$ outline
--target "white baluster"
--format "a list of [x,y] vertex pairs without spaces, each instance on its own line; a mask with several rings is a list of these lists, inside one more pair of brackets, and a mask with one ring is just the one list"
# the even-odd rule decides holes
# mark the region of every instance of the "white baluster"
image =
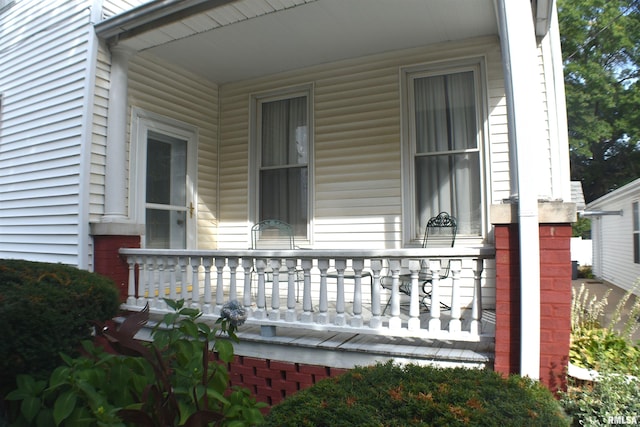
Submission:
[[192,256],[190,262],[192,270],[192,278],[191,283],[192,289],[191,308],[201,309],[199,293],[200,286],[199,285],[199,267],[201,263],[201,257]]
[[301,264],[304,273],[303,296],[303,312],[301,316],[301,321],[307,323],[313,322],[312,298],[311,297],[311,271],[313,264],[313,259],[302,259]]
[[182,256],[178,258],[178,263],[180,271],[180,276],[181,300],[186,301],[188,296],[187,273],[187,266],[188,260],[186,256]]
[[353,310],[353,316],[350,320],[350,325],[353,327],[363,327],[362,308],[362,278],[361,274],[364,267],[364,259],[360,258],[352,259],[352,267],[354,271],[354,287]]
[[382,259],[372,259],[371,262],[372,277],[371,300],[371,307],[372,317],[369,323],[370,328],[376,329],[382,326],[380,298],[380,287],[381,289],[380,277],[382,266]]
[[337,273],[336,307],[336,315],[334,323],[339,326],[344,326],[346,323],[345,304],[344,273],[346,266],[346,259],[335,259],[335,266]]
[[203,258],[203,264],[205,272],[204,277],[204,294],[203,301],[204,303],[202,309],[203,314],[210,314],[214,311],[211,302],[212,302],[211,279],[211,268],[213,264],[213,258],[208,256]]
[[449,333],[457,333],[461,331],[461,317],[460,294],[460,274],[462,267],[462,260],[450,260],[449,262],[450,274],[452,278],[451,312],[451,319],[449,323]]
[[150,256],[146,258],[146,262],[147,282],[149,290],[149,297],[151,300],[150,306],[154,308],[158,306],[158,298],[159,290],[157,286],[155,275],[155,267],[154,260],[155,262],[155,257]]
[[411,280],[410,289],[410,305],[408,327],[409,330],[415,330],[420,329],[420,315],[419,286],[418,279],[421,266],[420,260],[409,260],[409,267]]
[[429,270],[432,277],[431,302],[430,311],[429,330],[430,332],[439,333],[441,329],[440,308],[440,293],[439,284],[440,280],[441,260],[429,260]]
[[219,315],[221,311],[222,307],[224,303],[224,288],[223,273],[226,260],[224,257],[215,257],[216,275],[216,303],[214,309],[214,314]]
[[271,309],[268,316],[270,320],[274,320],[275,321],[280,320],[280,301],[279,278],[280,274],[281,260],[276,258],[270,260],[270,264],[272,271],[272,281],[271,304]]
[[146,261],[144,257],[138,256],[135,259],[139,269],[138,274],[139,281],[138,288],[138,297],[136,303],[138,307],[143,307],[147,304],[148,300],[147,296],[151,297],[148,290],[147,282],[146,265]]
[[328,305],[327,282],[327,271],[329,267],[329,259],[318,259],[318,267],[320,271],[320,284],[319,307],[319,312],[316,321],[320,324],[326,324],[329,322]]
[[481,278],[483,270],[483,259],[476,259],[474,262],[474,294],[472,304],[472,313],[470,325],[470,333],[473,335],[479,335],[481,331],[480,324],[482,317],[482,297]]
[[287,304],[287,311],[284,319],[288,322],[292,322],[297,320],[296,305],[296,282],[297,278],[296,275],[297,259],[286,259],[286,265],[288,272],[288,281]]
[[265,279],[266,259],[256,259],[256,269],[258,277],[257,308],[253,316],[258,319],[266,319],[266,307],[265,284]]
[[229,301],[237,301],[237,270],[239,263],[239,257],[229,257],[227,263],[230,270],[230,278]]
[[389,329],[400,329],[402,325],[401,318],[399,317],[400,313],[399,277],[400,267],[401,263],[400,259],[389,259],[389,268],[391,272],[392,276],[392,283],[391,306],[391,316],[389,320]]
[[244,270],[244,282],[243,301],[243,305],[248,313],[251,306],[251,274],[253,266],[253,259],[249,258],[242,258],[242,266]]
[[167,295],[167,285],[165,277],[165,267],[164,269],[165,260],[163,256],[159,256],[156,258],[157,262],[157,266],[156,266],[158,282],[158,299],[156,307],[162,310],[166,310],[167,308],[166,302],[164,300]]
[[174,301],[177,299],[176,286],[176,261],[175,257],[168,257],[166,260],[169,270],[169,285],[170,293],[169,298]]
[[128,272],[128,292],[127,305],[136,306],[136,298],[135,294],[136,290],[135,283],[135,257],[131,256],[127,256]]

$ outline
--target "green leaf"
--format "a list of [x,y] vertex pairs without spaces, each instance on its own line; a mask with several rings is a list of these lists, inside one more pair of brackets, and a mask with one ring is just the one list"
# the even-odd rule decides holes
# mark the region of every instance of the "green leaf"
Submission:
[[36,383],[33,377],[27,375],[21,374],[16,377],[16,382],[19,390],[23,391],[29,395],[36,395]]
[[180,315],[187,316],[192,318],[196,318],[197,317],[201,314],[199,310],[194,308],[189,308],[188,307],[181,309],[179,312]]
[[66,366],[59,366],[52,372],[49,383],[49,389],[52,390],[60,386],[65,384],[69,384],[69,377],[71,373],[71,369]]
[[55,402],[54,405],[53,415],[56,426],[58,426],[71,414],[75,407],[77,399],[75,392],[71,390],[69,390],[58,397]]
[[25,397],[20,406],[22,414],[29,423],[31,423],[41,409],[41,401],[39,398],[30,396],[30,397]]
[[164,299],[165,303],[173,310],[176,311],[180,310],[183,306],[184,304],[184,300],[178,300],[178,301],[170,299]]
[[190,337],[197,338],[199,337],[198,327],[197,326],[193,321],[189,320],[183,320],[180,326],[180,330],[186,335]]
[[207,395],[208,397],[216,400],[226,405],[230,403],[223,395],[214,389],[208,386],[207,391]]
[[16,389],[7,394],[5,398],[7,400],[13,401],[26,399],[24,398],[29,397],[31,396],[26,392],[24,390]]
[[233,345],[229,340],[219,339],[215,342],[214,346],[218,353],[221,360],[227,363],[232,362],[234,353]]
[[199,330],[205,334],[207,336],[209,336],[211,332],[211,329],[207,324],[203,323],[198,323],[197,325]]

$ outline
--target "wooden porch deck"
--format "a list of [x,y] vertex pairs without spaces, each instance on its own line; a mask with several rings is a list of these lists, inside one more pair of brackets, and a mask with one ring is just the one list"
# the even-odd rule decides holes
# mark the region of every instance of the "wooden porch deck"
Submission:
[[[334,331],[280,327],[272,328],[250,323],[242,325],[237,332],[240,342],[234,344],[235,355],[295,363],[349,369],[358,366],[364,366],[393,359],[396,363],[431,364],[446,367],[460,366],[472,368],[493,368],[495,336],[495,310],[484,310],[481,325],[481,339],[476,342],[365,334]],[[139,338],[150,340],[150,328],[140,332]],[[446,310],[442,315],[442,322],[446,326],[449,321]],[[152,314],[152,325],[162,318],[157,314]],[[423,322],[428,322],[428,312],[421,316]],[[402,317],[408,318],[408,313],[402,313]]]

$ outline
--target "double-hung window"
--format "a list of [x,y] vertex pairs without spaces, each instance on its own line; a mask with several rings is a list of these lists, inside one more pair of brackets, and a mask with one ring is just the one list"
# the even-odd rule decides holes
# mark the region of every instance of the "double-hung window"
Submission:
[[421,237],[428,219],[444,211],[456,217],[458,224],[458,234],[462,236],[480,236],[482,232],[482,175],[481,156],[482,138],[480,64],[476,62],[445,69],[440,67],[433,69],[428,68],[407,70],[404,74],[404,81],[407,115],[406,134],[407,144],[405,160],[405,187],[409,193],[411,209],[405,217],[410,230],[409,240],[415,240]]
[[308,239],[309,205],[309,163],[310,143],[309,120],[310,112],[309,91],[304,90],[271,96],[256,97],[256,130],[255,134],[257,153],[256,165],[257,173],[255,186],[257,199],[255,212],[256,220],[277,219],[287,222],[291,225],[297,238]]

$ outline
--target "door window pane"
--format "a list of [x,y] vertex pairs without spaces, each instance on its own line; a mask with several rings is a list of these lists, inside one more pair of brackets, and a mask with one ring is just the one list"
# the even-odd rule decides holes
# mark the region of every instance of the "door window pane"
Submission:
[[186,181],[187,177],[187,141],[175,138],[151,130],[148,134],[147,145],[146,184],[145,243],[146,248],[179,249],[186,249],[187,221],[186,211],[187,199]]

